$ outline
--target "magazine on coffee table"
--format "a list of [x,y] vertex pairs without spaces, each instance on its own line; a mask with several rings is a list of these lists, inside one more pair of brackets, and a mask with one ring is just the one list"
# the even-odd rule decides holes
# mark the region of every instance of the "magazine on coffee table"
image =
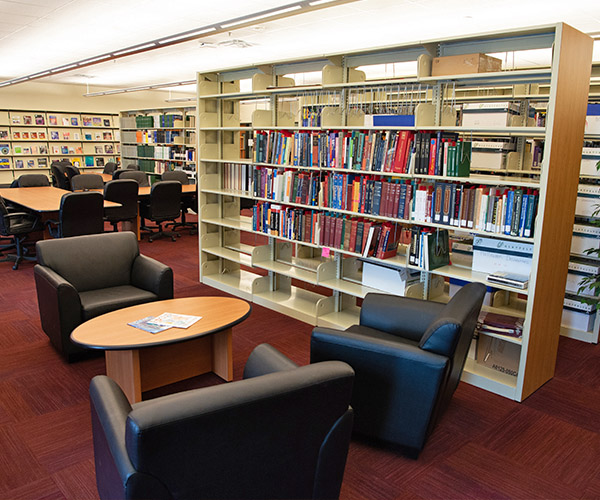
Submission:
[[145,331],[154,334],[161,332],[170,328],[170,326],[161,326],[155,325],[150,323],[150,321],[156,319],[152,316],[149,316],[129,323],[127,324],[131,326]]
[[150,320],[148,324],[156,326],[167,327],[183,328],[184,329],[189,327],[198,321],[203,317],[197,316],[178,314],[172,313],[164,313]]

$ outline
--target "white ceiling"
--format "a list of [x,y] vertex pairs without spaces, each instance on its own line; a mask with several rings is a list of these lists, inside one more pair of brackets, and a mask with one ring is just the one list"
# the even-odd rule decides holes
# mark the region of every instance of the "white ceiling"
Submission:
[[[359,0],[353,2],[229,32],[103,63],[46,78],[54,82],[81,83],[118,88],[194,79],[196,72],[228,67],[415,41],[547,24],[563,21],[587,33],[600,35],[600,0]],[[290,0],[170,0],[0,0],[0,80],[23,76],[148,41],[290,3]],[[594,59],[600,62],[600,47],[596,41]],[[532,54],[530,64],[546,63]],[[246,48],[235,46],[248,44]]]

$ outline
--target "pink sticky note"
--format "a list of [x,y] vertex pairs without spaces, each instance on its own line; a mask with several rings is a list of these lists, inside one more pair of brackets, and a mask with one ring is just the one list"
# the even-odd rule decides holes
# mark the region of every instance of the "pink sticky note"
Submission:
[[322,250],[322,256],[325,257],[330,257],[330,248],[326,247],[323,247]]

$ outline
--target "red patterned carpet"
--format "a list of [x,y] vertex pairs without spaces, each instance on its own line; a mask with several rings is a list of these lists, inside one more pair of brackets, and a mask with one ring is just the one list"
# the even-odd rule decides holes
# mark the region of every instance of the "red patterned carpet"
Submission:
[[[351,445],[342,492],[344,500],[365,499],[380,500],[412,498],[434,499],[467,498],[487,499],[574,498],[600,498],[600,347],[561,338],[556,377],[521,404],[461,383],[449,408],[418,460],[404,458],[393,451],[356,441]],[[104,372],[103,357],[67,365],[55,352],[40,327],[31,263],[24,263],[18,271],[12,271],[10,263],[0,263],[0,499],[97,499],[87,390],[91,377]],[[300,364],[307,364],[311,326],[253,304],[251,317],[234,329],[234,376],[240,378],[246,358],[257,344],[267,341]],[[172,266],[175,273],[175,297],[221,294],[198,283],[197,237],[184,234],[175,244],[168,240],[141,243],[142,252]],[[151,398],[165,392],[218,383],[217,377],[208,375],[146,394]]]

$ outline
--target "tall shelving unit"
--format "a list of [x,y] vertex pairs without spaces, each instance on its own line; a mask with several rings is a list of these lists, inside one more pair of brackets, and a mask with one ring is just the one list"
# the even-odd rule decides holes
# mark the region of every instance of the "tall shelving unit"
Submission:
[[[512,303],[492,310],[524,318],[523,338],[496,337],[518,347],[517,374],[500,373],[469,358],[462,380],[520,402],[553,376],[557,349],[581,153],[591,57],[592,39],[562,23],[550,26],[457,39],[435,40],[393,47],[198,74],[197,122],[200,214],[200,272],[201,282],[313,324],[343,328],[358,321],[360,297],[373,290],[360,282],[361,262],[380,262],[420,274],[420,281],[406,288],[406,295],[430,297],[445,277],[486,283],[487,274],[453,264],[429,272],[407,264],[406,250],[387,260],[368,257],[339,245],[322,246],[313,236],[259,232],[255,209],[244,209],[241,199],[250,199],[254,204],[269,203],[316,214],[316,220],[325,213],[374,221],[388,220],[408,228],[412,226],[449,229],[457,233],[481,235],[510,243],[529,243],[534,246],[529,285]],[[418,185],[442,180],[462,187],[480,185],[538,190],[539,202],[533,237],[511,236],[415,220],[412,214],[399,218],[324,207],[320,197],[301,203],[273,200],[269,194],[258,196],[249,173],[259,169],[288,170],[322,179],[332,173],[364,175],[387,181],[401,180]],[[362,131],[368,132],[437,131],[456,133],[463,138],[508,139],[517,144],[509,166],[500,173],[472,171],[470,177],[453,177],[379,171],[375,172],[281,161],[268,162],[240,157],[240,136],[252,131],[256,149],[256,136],[278,130],[284,135]],[[367,81],[359,68],[372,64],[390,63],[457,54],[490,53],[553,48],[552,68]],[[524,117],[533,97],[528,88],[546,84],[548,109],[544,127],[533,126],[525,120],[503,127],[461,126],[453,112],[461,99],[482,102],[501,99],[517,102]],[[414,110],[415,125],[368,126],[364,109],[383,102],[396,110],[408,102],[423,104]],[[542,168],[529,172],[526,140],[544,141]],[[286,75],[323,70],[321,84],[300,86]],[[250,128],[240,125],[240,105],[254,107]],[[309,104],[319,118],[319,123],[302,122]],[[493,285],[499,289],[514,292],[514,288]],[[252,89],[241,89],[252,79]],[[448,300],[444,293],[436,300]]]
[[184,170],[190,178],[196,179],[196,138],[195,107],[169,107],[121,111],[120,117],[122,158],[124,168],[129,163],[139,164],[140,169],[150,174],[160,175],[163,171],[174,170]]
[[[575,313],[580,316],[577,321],[561,325],[561,335],[589,343],[598,343],[600,332],[600,318],[597,312],[597,304],[598,296],[594,297],[593,292],[588,288],[582,296],[579,292],[579,282],[583,277],[592,273],[600,274],[600,256],[592,254],[588,256],[585,252],[586,248],[600,247],[600,228],[598,224],[598,218],[592,216],[594,210],[600,203],[600,172],[595,165],[600,161],[600,132],[594,125],[586,123],[578,192],[578,199],[575,212],[575,224],[573,228],[573,238],[566,292],[567,303],[577,306],[583,310]],[[588,98],[588,103],[594,106],[600,106],[600,66],[594,65],[592,69],[592,77]],[[584,297],[591,303],[581,305],[577,305],[577,301]],[[588,320],[584,311],[587,307],[591,313]]]
[[55,160],[66,159],[82,170],[91,172],[101,171],[106,163],[117,160],[119,156],[119,132],[117,120],[118,114],[41,111],[7,109],[0,111],[0,183],[5,184],[9,183],[23,173],[32,172],[50,174],[50,164]]

